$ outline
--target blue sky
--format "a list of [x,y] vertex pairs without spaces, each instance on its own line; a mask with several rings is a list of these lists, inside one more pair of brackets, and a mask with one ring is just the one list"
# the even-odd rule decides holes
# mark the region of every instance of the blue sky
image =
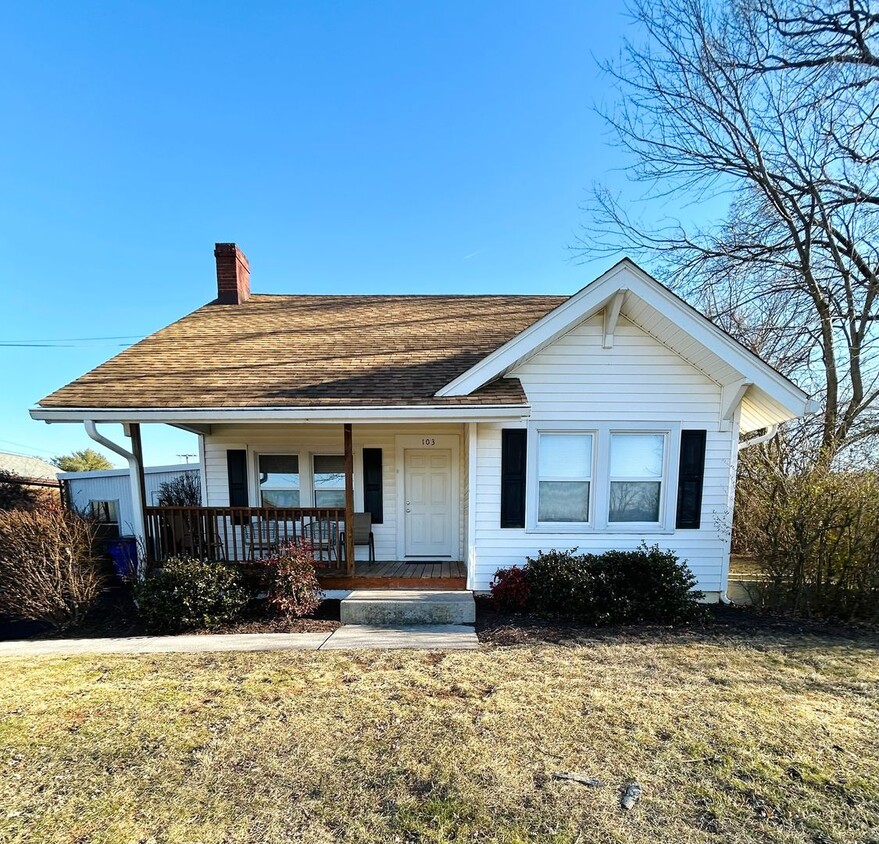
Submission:
[[[0,41],[0,103],[5,129],[0,134],[0,236],[4,274],[0,341],[76,341],[51,347],[0,346],[4,387],[0,394],[0,449],[46,456],[93,445],[80,426],[31,422],[26,411],[45,395],[119,351],[124,344],[159,328],[215,297],[213,242],[237,241],[249,257],[255,292],[572,293],[612,262],[606,258],[586,264],[572,260],[569,248],[586,216],[579,208],[593,183],[620,184],[625,160],[610,145],[605,125],[593,109],[609,88],[595,61],[616,54],[629,25],[618,4],[591,2],[341,2],[181,3],[159,2],[30,2],[4,5]],[[195,451],[194,437],[162,426],[145,426],[144,445],[149,463],[178,462],[177,453]]]

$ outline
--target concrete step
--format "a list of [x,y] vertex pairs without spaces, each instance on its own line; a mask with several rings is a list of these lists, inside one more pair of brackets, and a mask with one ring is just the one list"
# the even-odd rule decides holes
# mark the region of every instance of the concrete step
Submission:
[[379,626],[426,625],[457,624],[475,624],[475,603],[472,593],[467,591],[411,590],[354,590],[340,602],[340,618],[343,624],[353,624]]

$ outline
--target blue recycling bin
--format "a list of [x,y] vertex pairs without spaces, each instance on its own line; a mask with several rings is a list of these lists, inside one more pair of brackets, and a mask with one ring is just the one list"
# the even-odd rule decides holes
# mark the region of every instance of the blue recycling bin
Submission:
[[137,563],[137,542],[135,537],[119,537],[108,542],[107,551],[112,560],[116,575],[123,580],[129,580],[135,575]]

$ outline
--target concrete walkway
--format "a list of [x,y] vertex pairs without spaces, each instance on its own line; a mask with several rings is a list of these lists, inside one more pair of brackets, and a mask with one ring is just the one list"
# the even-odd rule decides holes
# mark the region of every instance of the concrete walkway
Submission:
[[399,627],[375,627],[363,625],[346,625],[330,633],[256,634],[220,634],[110,638],[38,640],[0,642],[0,657],[26,657],[52,655],[192,653],[297,650],[350,649],[474,649],[480,647],[473,627],[461,625],[430,625]]

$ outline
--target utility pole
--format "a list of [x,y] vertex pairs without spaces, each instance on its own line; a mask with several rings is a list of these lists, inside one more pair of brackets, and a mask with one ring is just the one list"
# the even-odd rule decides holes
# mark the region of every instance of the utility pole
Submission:
[[189,465],[190,458],[196,457],[198,455],[191,453],[183,453],[176,456],[183,458],[185,463]]

